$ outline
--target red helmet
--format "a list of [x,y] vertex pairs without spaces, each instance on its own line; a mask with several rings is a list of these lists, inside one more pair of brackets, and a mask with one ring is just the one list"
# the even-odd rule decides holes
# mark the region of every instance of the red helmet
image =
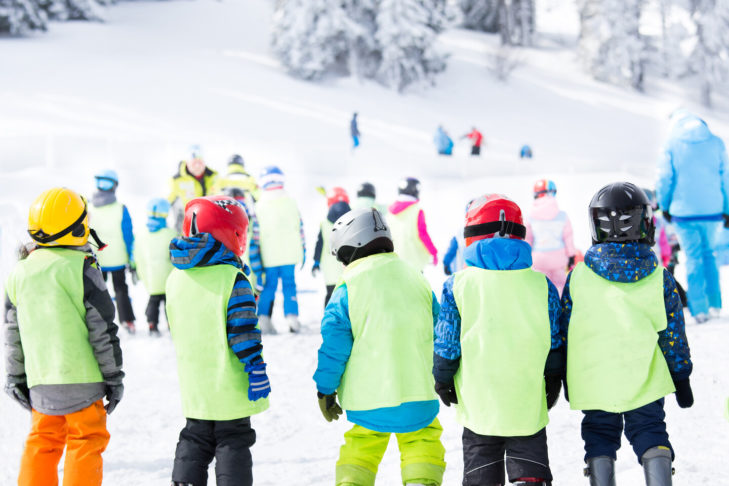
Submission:
[[498,194],[488,194],[475,199],[469,206],[466,216],[464,232],[466,247],[480,239],[505,237],[516,239],[525,239],[526,229],[523,223],[521,211],[517,204],[505,196]]
[[247,245],[247,233],[249,221],[244,208],[235,199],[225,196],[207,196],[193,199],[188,202],[185,208],[185,214],[182,231],[185,237],[193,236],[199,233],[208,233],[228,249],[238,256],[242,256],[245,252]]
[[329,207],[338,202],[345,202],[349,205],[349,198],[345,189],[341,187],[334,187],[327,192],[327,203]]
[[548,194],[554,196],[557,190],[556,185],[553,181],[546,179],[542,179],[535,182],[533,190],[534,198],[537,199],[544,196]]

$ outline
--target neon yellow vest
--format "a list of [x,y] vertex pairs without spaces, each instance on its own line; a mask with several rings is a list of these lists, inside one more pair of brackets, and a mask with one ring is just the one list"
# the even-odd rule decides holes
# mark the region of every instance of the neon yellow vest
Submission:
[[60,248],[48,249],[39,248],[33,251],[26,259],[19,261],[9,277],[6,286],[7,295],[17,310],[18,325],[23,349],[28,386],[103,382],[103,378],[93,352],[89,339],[84,302],[83,269],[86,254],[80,251]]
[[144,231],[135,239],[134,254],[138,273],[147,291],[151,295],[164,294],[167,277],[173,269],[170,259],[169,246],[171,240],[177,236],[177,232],[170,228],[163,228],[155,232]]
[[166,307],[172,336],[176,352],[183,413],[185,417],[204,420],[231,420],[249,416],[265,411],[269,407],[268,399],[260,399],[254,402],[248,400],[248,376],[243,366],[228,345],[226,330],[227,305],[239,270],[230,265],[215,265],[207,267],[198,267],[186,270],[175,269],[168,278],[166,291],[167,297]]
[[90,218],[89,223],[90,227],[94,228],[101,240],[109,246],[98,252],[97,258],[100,267],[105,268],[124,266],[128,264],[128,256],[122,230],[123,206],[119,201],[114,203],[99,207],[91,205],[89,207]]
[[647,277],[631,283],[611,282],[594,273],[583,263],[578,263],[570,278],[570,293],[573,304],[567,338],[567,377],[571,408],[577,410],[600,410],[617,413],[633,410],[663,397],[675,391],[667,364],[658,344],[658,333],[667,327],[663,290],[663,277],[662,266]]
[[339,283],[344,269],[344,267],[331,253],[330,240],[333,224],[329,220],[325,220],[321,224],[320,228],[323,242],[321,259],[320,264],[326,285],[335,285]]
[[300,215],[295,201],[286,194],[280,195],[276,194],[272,195],[270,191],[264,191],[256,206],[256,212],[259,222],[261,259],[264,267],[273,267],[287,265],[292,265],[302,262],[303,254],[300,227]]
[[432,291],[424,277],[392,253],[374,255],[358,260],[346,267],[343,274],[348,293],[349,313],[354,341],[352,351],[338,390],[343,409],[356,411],[398,406],[403,403],[436,399],[432,374],[433,336]]
[[548,300],[548,286],[545,276],[530,269],[499,271],[468,267],[455,274],[453,292],[461,318],[461,364],[454,378],[458,400],[456,410],[459,423],[480,435],[507,436],[526,436],[534,434],[546,426],[548,422],[544,376],[545,363],[551,347],[551,331]]
[[416,202],[401,212],[397,214],[390,213],[387,218],[392,236],[395,252],[404,260],[409,263],[419,271],[422,271],[428,263],[432,261],[432,257],[420,239],[417,225],[418,217],[420,210],[420,204]]

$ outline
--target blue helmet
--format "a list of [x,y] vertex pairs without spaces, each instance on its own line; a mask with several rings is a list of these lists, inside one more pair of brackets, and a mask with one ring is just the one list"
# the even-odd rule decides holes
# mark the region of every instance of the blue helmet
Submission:
[[158,218],[167,218],[170,210],[170,204],[166,199],[162,198],[156,198],[149,201],[147,205],[148,216]]
[[115,190],[119,182],[117,173],[113,170],[105,170],[98,173],[94,176],[96,180],[96,186],[98,190],[105,191],[110,191]]
[[271,188],[275,186],[279,186],[283,187],[285,179],[284,180],[284,175],[280,168],[276,166],[266,166],[262,171],[259,178],[259,185],[264,189]]

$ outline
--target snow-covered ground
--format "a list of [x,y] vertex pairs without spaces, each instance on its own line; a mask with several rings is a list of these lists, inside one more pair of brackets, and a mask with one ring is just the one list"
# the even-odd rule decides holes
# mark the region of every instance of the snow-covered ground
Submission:
[[[0,277],[4,280],[23,234],[28,205],[44,188],[63,184],[90,195],[95,171],[114,167],[121,175],[119,198],[130,207],[136,227],[143,225],[146,200],[167,194],[167,182],[190,143],[202,143],[210,166],[224,171],[227,156],[240,151],[253,173],[267,164],[280,165],[288,175],[288,188],[300,201],[311,252],[326,204],[314,187],[340,185],[352,191],[365,179],[376,183],[383,203],[394,198],[398,178],[411,175],[421,178],[423,202],[434,241],[442,253],[460,225],[465,202],[488,191],[509,194],[528,212],[532,183],[545,176],[557,181],[559,201],[572,217],[577,243],[584,251],[590,242],[585,208],[595,190],[609,181],[627,179],[649,186],[667,115],[677,106],[689,106],[680,87],[655,83],[644,96],[595,82],[581,72],[562,32],[574,32],[574,15],[560,14],[558,1],[547,2],[542,48],[525,50],[524,63],[507,85],[494,81],[487,72],[488,54],[496,47],[496,38],[454,29],[442,36],[442,47],[452,53],[448,70],[433,88],[400,96],[372,83],[347,78],[313,85],[290,79],[267,50],[271,2],[265,0],[197,2],[127,2],[109,9],[107,23],[56,23],[46,35],[0,40]],[[256,485],[321,485],[333,483],[335,461],[348,423],[327,424],[319,414],[313,382],[324,283],[309,276],[309,262],[300,274],[302,333],[266,337],[264,343],[273,389],[271,410],[252,419],[259,438],[253,450]],[[184,421],[180,410],[174,354],[168,334],[154,340],[142,333],[122,337],[127,378],[125,399],[108,421],[112,439],[105,456],[105,485],[154,485],[168,482],[178,432]],[[729,337],[729,315],[697,327],[690,318],[687,329],[696,367],[692,380],[697,405],[687,410],[678,409],[672,396],[666,402],[668,428],[677,452],[675,485],[713,483],[726,476],[719,461],[729,448],[729,430],[722,414],[729,389],[725,347]],[[579,412],[573,412],[562,399],[550,414],[549,443],[556,485],[584,485]],[[0,398],[0,484],[13,484],[29,423],[27,414],[7,398]],[[474,125],[483,130],[488,144],[481,159],[467,157],[468,144],[458,141],[454,158],[435,157],[430,137],[439,123],[458,136]],[[447,455],[446,485],[459,485],[462,471],[460,429],[450,408],[441,412]],[[618,484],[641,484],[642,472],[626,442],[618,457]],[[394,441],[380,468],[379,486],[399,483],[399,459]],[[359,111],[363,146],[354,154],[349,150],[348,121],[353,111]],[[729,135],[726,112],[705,115],[718,135]],[[142,328],[146,295],[141,285],[132,290],[134,306]],[[438,266],[425,271],[438,295],[444,278]],[[526,142],[534,147],[535,159],[518,160],[518,148]],[[724,288],[729,290],[729,274],[723,274]]]

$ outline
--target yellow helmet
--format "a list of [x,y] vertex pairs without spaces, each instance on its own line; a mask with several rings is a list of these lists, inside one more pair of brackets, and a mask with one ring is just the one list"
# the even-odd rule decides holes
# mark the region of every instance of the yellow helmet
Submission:
[[28,221],[28,232],[35,242],[42,246],[82,246],[87,243],[89,236],[89,221],[86,202],[84,198],[72,190],[65,188],[54,188],[45,191],[39,195],[30,207]]

